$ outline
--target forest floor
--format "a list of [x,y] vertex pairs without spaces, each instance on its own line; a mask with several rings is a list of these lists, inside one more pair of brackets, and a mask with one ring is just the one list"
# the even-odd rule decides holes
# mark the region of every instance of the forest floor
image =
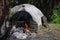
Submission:
[[39,32],[36,37],[33,37],[25,39],[26,40],[60,40],[60,25],[58,24],[49,24],[49,27],[46,28],[42,27],[39,29]]
[[39,39],[48,40],[60,40],[60,25],[58,24],[49,24],[49,27],[45,28],[40,28],[39,33],[39,34],[41,38]]
[[[23,40],[60,40],[60,25],[56,24],[49,24],[49,27],[46,28],[42,27],[40,28],[38,34],[34,37],[32,37],[36,34],[32,34],[32,36],[25,39]],[[18,39],[16,39],[16,40],[20,40]],[[15,40],[15,39],[14,39],[14,40]]]
[[36,37],[27,38],[26,40],[60,40],[60,25],[58,24],[49,24],[49,27],[46,28],[42,27],[39,29],[39,32]]

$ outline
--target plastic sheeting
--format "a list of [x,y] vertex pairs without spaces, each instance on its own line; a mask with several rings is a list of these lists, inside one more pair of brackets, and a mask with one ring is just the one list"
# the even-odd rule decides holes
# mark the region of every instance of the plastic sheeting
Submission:
[[[38,24],[39,25],[37,26],[42,25],[41,18],[43,16],[44,16],[42,12],[40,11],[42,10],[40,10],[36,7],[34,5],[28,4],[21,4],[23,5],[18,5],[12,8],[11,8],[9,17],[10,17],[15,13],[18,11],[20,11],[24,10],[28,12],[32,17],[34,21]],[[24,7],[23,8],[23,6],[24,6]]]

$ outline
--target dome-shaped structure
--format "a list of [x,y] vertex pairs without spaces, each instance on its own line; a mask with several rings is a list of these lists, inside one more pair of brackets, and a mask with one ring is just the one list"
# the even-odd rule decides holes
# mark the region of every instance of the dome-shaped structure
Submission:
[[37,26],[42,25],[41,17],[43,17],[44,16],[42,12],[40,11],[42,10],[40,10],[36,7],[34,5],[28,4],[21,4],[23,5],[18,5],[12,8],[10,11],[11,12],[9,16],[10,17],[18,11],[20,11],[24,10],[30,14],[35,22],[38,24],[39,25]]
[[[45,27],[44,23],[45,25],[47,20],[46,18],[43,14],[38,8],[33,5],[29,4],[21,4],[23,5],[18,5],[12,8],[11,8],[9,16],[9,24],[8,31],[9,35],[14,35],[14,37],[17,37],[20,33],[23,33],[29,35],[33,32],[34,33],[36,33],[37,32],[39,27],[41,26],[39,25],[44,25]],[[18,35],[16,36],[16,32],[18,32]],[[7,22],[7,24],[8,24],[8,23]],[[20,37],[21,37],[21,36],[20,35]]]

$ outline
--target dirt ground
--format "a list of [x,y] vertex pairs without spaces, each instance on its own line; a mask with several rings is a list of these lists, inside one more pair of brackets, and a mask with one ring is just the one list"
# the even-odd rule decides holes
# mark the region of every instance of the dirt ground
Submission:
[[[54,24],[49,24],[49,27],[45,28],[44,27],[40,27],[38,34],[34,37],[33,38],[34,34],[33,35],[32,37],[29,37],[23,40],[60,40],[60,25]],[[10,40],[21,40],[19,39],[14,39],[16,38],[12,39],[12,38],[11,36]]]
[[[46,36],[44,37],[49,36],[51,36],[46,40],[49,40],[50,37],[51,39],[52,40],[60,40],[60,25],[58,24],[49,24],[49,27],[45,28],[44,27],[40,28],[39,33],[40,36]],[[51,38],[51,37],[52,37],[53,38]]]

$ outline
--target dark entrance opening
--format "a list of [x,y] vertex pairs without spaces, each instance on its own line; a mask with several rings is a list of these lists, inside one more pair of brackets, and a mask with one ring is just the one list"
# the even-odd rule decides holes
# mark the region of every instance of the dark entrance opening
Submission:
[[19,11],[17,12],[13,15],[12,16],[9,21],[10,21],[10,25],[13,26],[10,28],[14,28],[13,27],[14,24],[16,28],[21,28],[21,27],[28,30],[32,32],[37,32],[37,27],[38,29],[37,24],[33,19],[32,17],[28,12],[24,11]]

